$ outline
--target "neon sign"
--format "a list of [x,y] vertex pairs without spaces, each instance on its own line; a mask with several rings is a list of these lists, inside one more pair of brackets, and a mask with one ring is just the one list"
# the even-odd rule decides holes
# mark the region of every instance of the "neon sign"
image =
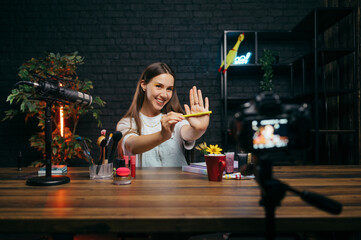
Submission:
[[251,54],[249,51],[246,55],[242,55],[235,58],[234,63],[235,64],[247,64],[249,61]]

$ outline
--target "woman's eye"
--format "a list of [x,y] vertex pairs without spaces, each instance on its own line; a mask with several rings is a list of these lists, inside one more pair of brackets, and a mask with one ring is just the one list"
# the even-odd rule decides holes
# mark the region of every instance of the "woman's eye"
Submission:
[[167,91],[173,91],[173,90],[172,86],[171,88],[168,88]]
[[155,85],[156,88],[161,88],[161,85]]

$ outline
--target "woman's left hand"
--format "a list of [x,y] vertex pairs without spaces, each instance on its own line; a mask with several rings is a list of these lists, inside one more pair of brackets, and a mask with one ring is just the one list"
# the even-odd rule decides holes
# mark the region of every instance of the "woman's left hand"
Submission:
[[[198,89],[194,86],[191,90],[190,88],[189,96],[190,102],[190,108],[186,103],[184,106],[186,114],[190,114],[209,111],[209,101],[207,97],[203,100],[202,94],[201,90],[196,90]],[[200,115],[202,116],[188,117],[187,119],[190,124],[195,130],[200,131],[204,131],[208,128],[210,116],[208,115]]]

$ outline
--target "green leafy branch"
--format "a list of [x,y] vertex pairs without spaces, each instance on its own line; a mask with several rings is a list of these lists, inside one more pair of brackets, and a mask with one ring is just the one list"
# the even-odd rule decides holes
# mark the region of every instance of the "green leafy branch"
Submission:
[[271,66],[275,63],[276,59],[277,53],[271,50],[265,49],[264,52],[263,56],[260,59],[261,68],[263,72],[263,78],[260,82],[260,89],[264,91],[272,91],[273,87],[273,83],[272,80],[274,76],[273,72],[273,66]]
[[[84,108],[74,104],[65,105],[61,103],[54,103],[52,107],[52,123],[53,127],[52,156],[53,162],[57,164],[64,164],[70,159],[77,157],[87,160],[83,153],[80,145],[76,139],[80,136],[75,134],[79,120],[79,116],[84,115],[89,113],[97,122],[98,127],[101,127],[100,113],[101,114],[100,108],[104,107],[105,103],[99,96],[93,96],[93,105]],[[84,58],[78,55],[78,51],[74,53],[63,55],[51,53],[44,57],[40,58],[32,58],[19,67],[18,76],[24,81],[38,82],[43,81],[42,78],[55,82],[65,88],[71,89],[89,94],[93,87],[92,83],[89,79],[80,80],[76,72],[77,67],[84,63]],[[20,113],[25,114],[25,123],[30,118],[37,117],[41,132],[36,133],[29,139],[30,145],[40,151],[45,155],[45,148],[44,135],[43,131],[45,127],[45,113],[44,111],[46,103],[32,86],[24,85],[19,85],[17,88],[13,89],[7,99],[7,103],[19,105],[18,109],[12,109],[5,111],[5,116],[2,120],[10,120]],[[63,113],[66,124],[63,137],[61,133],[59,123],[59,112],[61,107],[63,107]],[[86,142],[91,143],[90,139],[82,137]],[[64,79],[67,81],[60,81]]]

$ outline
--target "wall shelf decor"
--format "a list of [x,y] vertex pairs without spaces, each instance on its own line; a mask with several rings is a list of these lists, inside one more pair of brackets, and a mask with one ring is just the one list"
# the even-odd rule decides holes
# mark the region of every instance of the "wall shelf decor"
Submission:
[[358,164],[359,128],[357,101],[358,92],[356,66],[355,10],[351,8],[318,8],[312,11],[289,31],[256,31],[230,30],[224,31],[221,42],[220,51],[221,61],[226,60],[225,56],[233,46],[239,34],[244,32],[245,38],[239,48],[237,57],[251,52],[251,56],[248,63],[240,65],[232,63],[226,72],[221,74],[221,91],[223,111],[222,116],[223,128],[222,126],[223,145],[226,151],[238,150],[231,135],[230,122],[239,105],[251,99],[260,91],[259,82],[262,78],[260,59],[266,48],[279,53],[279,59],[274,65],[273,91],[279,95],[284,102],[307,102],[311,107],[313,122],[312,136],[313,146],[307,158],[306,163],[315,164]]

